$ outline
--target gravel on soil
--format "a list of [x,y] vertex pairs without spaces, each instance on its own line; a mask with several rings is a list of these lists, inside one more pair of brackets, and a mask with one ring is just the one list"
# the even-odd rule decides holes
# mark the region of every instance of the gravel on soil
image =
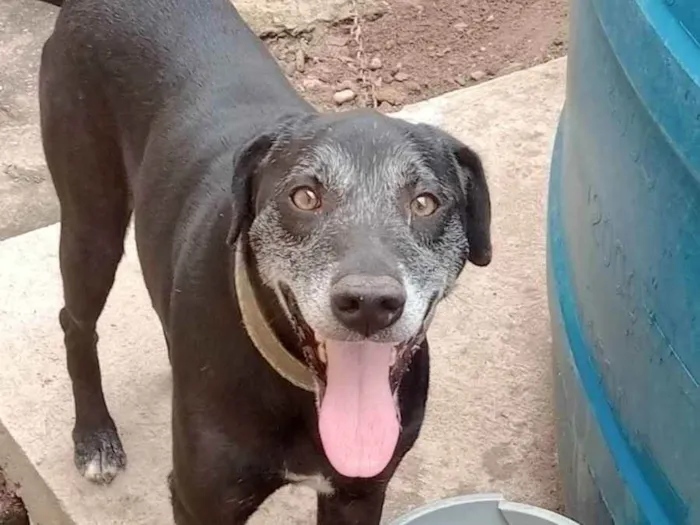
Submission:
[[20,498],[16,496],[9,486],[1,470],[0,471],[0,525],[29,525],[28,515],[23,503]]
[[267,35],[266,42],[296,88],[319,109],[334,110],[361,107],[376,107],[383,111],[396,111],[406,104],[429,98],[459,88],[478,83],[563,56],[567,53],[567,0],[387,0],[387,10],[368,17],[355,16],[329,25],[317,25],[303,33]]

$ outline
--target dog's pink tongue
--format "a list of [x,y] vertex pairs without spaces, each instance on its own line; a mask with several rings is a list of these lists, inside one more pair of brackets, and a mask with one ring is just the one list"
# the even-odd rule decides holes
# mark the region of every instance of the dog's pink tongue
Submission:
[[391,356],[393,345],[367,342],[355,343],[331,341],[326,343],[327,359],[327,386],[320,406],[319,423],[320,434],[325,452],[331,464],[340,474],[350,477],[372,477],[382,472],[392,458],[399,437],[400,425],[389,381]]

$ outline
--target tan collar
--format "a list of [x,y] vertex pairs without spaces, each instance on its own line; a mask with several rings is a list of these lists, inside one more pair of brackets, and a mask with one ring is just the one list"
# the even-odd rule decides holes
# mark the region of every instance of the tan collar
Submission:
[[235,264],[235,289],[244,325],[250,338],[259,352],[273,369],[282,377],[297,387],[311,392],[315,392],[315,379],[312,371],[303,363],[291,354],[287,350],[270,327],[260,308],[252,285],[243,253],[242,242],[238,241],[236,249]]

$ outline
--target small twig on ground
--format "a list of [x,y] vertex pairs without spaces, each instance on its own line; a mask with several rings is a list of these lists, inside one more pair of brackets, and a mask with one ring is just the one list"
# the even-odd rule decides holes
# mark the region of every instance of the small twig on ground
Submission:
[[[368,62],[364,47],[364,43],[362,27],[362,21],[356,0],[352,0],[352,16],[353,24],[351,29],[351,33],[357,46],[356,60],[358,64],[361,81],[361,85],[362,91],[360,95],[362,104],[366,106],[370,103],[371,107],[376,108],[378,105],[375,92],[375,86],[369,77],[371,73],[368,66]],[[369,101],[366,100],[369,95]]]

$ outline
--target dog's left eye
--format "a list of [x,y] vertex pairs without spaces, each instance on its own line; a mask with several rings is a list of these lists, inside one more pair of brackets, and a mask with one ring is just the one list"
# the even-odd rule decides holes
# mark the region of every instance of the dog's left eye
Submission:
[[415,216],[422,217],[427,217],[433,214],[439,208],[439,203],[436,197],[429,193],[423,193],[414,198],[411,204],[411,211]]
[[313,189],[307,186],[295,188],[291,195],[291,200],[295,207],[303,211],[312,211],[318,209],[321,205],[321,198]]

